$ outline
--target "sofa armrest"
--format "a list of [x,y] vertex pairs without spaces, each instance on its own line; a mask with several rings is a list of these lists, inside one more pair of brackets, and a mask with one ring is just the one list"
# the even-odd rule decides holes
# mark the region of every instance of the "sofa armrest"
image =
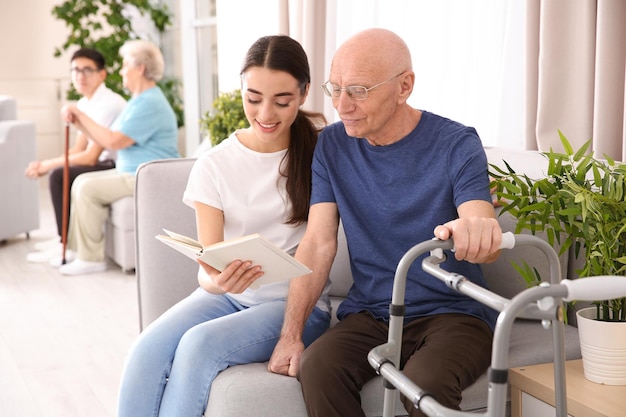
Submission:
[[27,178],[25,174],[25,170],[29,163],[36,158],[36,127],[34,121],[18,120],[0,121],[0,196],[0,241],[9,238],[19,233],[27,233],[39,227],[39,201],[38,182]]
[[181,201],[195,158],[157,160],[142,165],[137,169],[135,196],[135,207],[136,271],[138,290],[140,329],[142,330],[174,304],[188,295],[197,288],[197,264],[162,243],[155,238],[164,228],[190,236],[196,236],[195,212]]
[[16,99],[13,97],[5,95],[0,95],[0,121],[15,120],[17,119],[17,106]]

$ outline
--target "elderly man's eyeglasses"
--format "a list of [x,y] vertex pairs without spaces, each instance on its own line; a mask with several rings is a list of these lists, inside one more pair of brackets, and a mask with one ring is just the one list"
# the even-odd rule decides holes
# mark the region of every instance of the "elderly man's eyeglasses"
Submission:
[[393,80],[403,74],[405,72],[402,72],[389,79],[368,88],[363,86],[353,86],[341,87],[328,81],[323,84],[322,85],[323,90],[326,95],[333,98],[339,98],[342,92],[345,91],[352,99],[357,100],[365,100],[368,96],[368,92]]
[[77,76],[81,74],[86,77],[90,77],[91,76],[99,71],[97,68],[87,67],[83,68],[73,67],[70,71],[73,76]]

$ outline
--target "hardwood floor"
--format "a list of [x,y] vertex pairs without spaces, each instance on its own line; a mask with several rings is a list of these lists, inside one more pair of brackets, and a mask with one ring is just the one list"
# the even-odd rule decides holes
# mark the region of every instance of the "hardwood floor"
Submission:
[[24,235],[17,236],[0,245],[0,416],[17,417],[115,417],[116,399],[124,358],[139,331],[136,283],[135,275],[125,273],[110,261],[106,272],[86,276],[66,277],[46,264],[33,264],[25,261],[26,254],[32,250],[34,243],[52,238],[55,234],[55,226],[47,188],[43,183],[40,192],[41,220],[40,229],[32,232],[28,241]]

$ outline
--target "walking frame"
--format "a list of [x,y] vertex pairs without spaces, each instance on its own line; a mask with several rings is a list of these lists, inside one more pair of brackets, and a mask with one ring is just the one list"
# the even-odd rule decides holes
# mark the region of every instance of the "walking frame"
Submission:
[[[446,250],[453,250],[453,241],[430,240],[417,244],[407,251],[400,261],[395,273],[391,305],[388,342],[372,349],[368,355],[369,363],[385,380],[383,417],[393,417],[398,390],[412,402],[415,408],[432,417],[505,417],[509,369],[508,347],[513,323],[517,317],[539,321],[543,327],[553,331],[555,395],[556,417],[567,417],[565,370],[563,301],[584,301],[603,300],[626,296],[626,278],[618,276],[602,276],[573,280],[561,279],[559,258],[553,248],[545,241],[533,235],[512,234],[508,232],[503,234],[503,248],[511,249],[515,246],[535,246],[545,254],[549,262],[550,281],[525,290],[510,299],[498,295],[470,281],[461,275],[443,270],[439,265],[446,259]],[[422,262],[422,268],[431,275],[441,280],[450,288],[475,299],[499,312],[494,332],[491,363],[488,373],[489,383],[487,409],[479,414],[451,409],[442,405],[408,378],[398,369],[402,336],[406,279],[409,267],[420,255],[431,252]]]

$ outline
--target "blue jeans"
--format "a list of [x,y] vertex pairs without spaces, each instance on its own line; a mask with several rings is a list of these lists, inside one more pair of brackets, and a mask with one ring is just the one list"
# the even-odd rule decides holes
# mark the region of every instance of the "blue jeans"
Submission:
[[[257,305],[249,308],[241,305],[227,295],[213,295],[200,288],[166,312],[142,332],[129,353],[122,377],[118,405],[118,417],[201,417],[206,407],[212,382],[221,371],[230,366],[254,362],[265,362],[269,359],[280,336],[286,302],[282,300]],[[303,334],[303,342],[307,347],[329,327],[329,314],[315,308],[307,321]]]

